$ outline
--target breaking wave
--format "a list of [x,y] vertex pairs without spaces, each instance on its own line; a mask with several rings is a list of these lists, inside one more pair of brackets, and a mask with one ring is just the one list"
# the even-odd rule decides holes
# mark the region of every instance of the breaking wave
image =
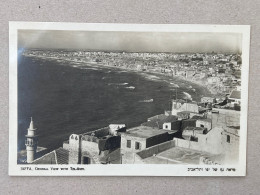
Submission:
[[134,86],[130,86],[128,87],[124,87],[127,89],[132,89],[132,90],[136,88]]
[[175,87],[176,88],[180,88],[179,85],[178,85],[174,83],[170,82],[171,86]]
[[143,74],[146,79],[153,80],[160,80],[160,77],[153,75],[151,75]]
[[112,85],[121,86],[128,85],[128,83],[108,83],[108,85]]
[[145,100],[141,100],[138,102],[149,103],[153,102],[153,99],[147,99]]

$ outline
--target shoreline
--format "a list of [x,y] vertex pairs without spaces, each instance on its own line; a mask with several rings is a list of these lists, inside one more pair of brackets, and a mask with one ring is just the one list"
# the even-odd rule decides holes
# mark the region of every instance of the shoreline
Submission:
[[[34,55],[32,56],[26,55],[23,56],[29,57],[33,57],[45,59],[50,60],[59,60],[71,62],[79,65],[80,66],[85,66],[97,68],[101,68],[104,67],[110,69],[114,69],[129,72],[135,73],[145,77],[145,76],[154,76],[159,78],[158,81],[166,82],[169,86],[173,85],[171,83],[177,80],[179,82],[186,85],[192,86],[193,90],[195,88],[191,85],[195,85],[200,90],[201,94],[202,95],[206,97],[215,97],[216,95],[217,94],[213,94],[207,86],[208,85],[204,85],[199,81],[192,81],[184,78],[180,76],[165,74],[160,72],[146,71],[136,70],[121,66],[115,66],[105,65],[104,63],[100,62],[96,62],[78,61],[64,57],[65,58],[56,57],[40,56]],[[178,88],[180,87],[176,84],[177,86],[174,88]],[[156,79],[152,79],[150,80],[154,80]],[[146,77],[148,80],[149,78]]]

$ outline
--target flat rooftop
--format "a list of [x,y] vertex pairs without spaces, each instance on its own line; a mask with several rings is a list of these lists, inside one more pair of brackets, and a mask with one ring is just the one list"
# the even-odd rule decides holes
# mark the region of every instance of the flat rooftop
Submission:
[[213,109],[213,111],[217,111],[220,113],[211,113],[213,114],[209,117],[212,119],[212,128],[217,127],[225,127],[223,128],[230,127],[239,127],[240,125],[240,111],[229,110],[225,109]]
[[201,121],[210,122],[211,124],[212,120],[209,118],[200,118],[196,120]]
[[159,114],[161,115],[156,115],[152,117],[148,118],[148,121],[160,121],[164,123],[165,122],[172,122],[178,120],[178,117],[173,115],[170,115],[168,116],[164,114]]
[[146,126],[140,126],[132,128],[127,131],[126,132],[125,134],[136,137],[147,138],[156,136],[161,134],[168,133],[173,133],[177,131],[174,131],[164,130],[160,129]]
[[177,147],[173,147],[169,149],[157,154],[158,155],[153,156],[143,159],[143,161],[147,164],[194,164],[199,164],[200,158],[201,157],[205,157],[215,161],[221,163],[223,157],[220,155],[214,155],[207,153],[189,149]]
[[231,93],[230,97],[228,98],[233,99],[240,99],[241,97],[241,91],[235,90],[234,89]]

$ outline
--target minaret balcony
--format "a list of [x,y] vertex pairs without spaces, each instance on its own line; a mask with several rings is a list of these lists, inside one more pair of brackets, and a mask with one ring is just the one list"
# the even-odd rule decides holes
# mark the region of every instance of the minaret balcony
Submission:
[[35,138],[39,136],[40,135],[25,135],[25,137],[30,138]]
[[32,147],[36,145],[37,145],[37,141],[30,141],[26,140],[25,143],[26,146]]

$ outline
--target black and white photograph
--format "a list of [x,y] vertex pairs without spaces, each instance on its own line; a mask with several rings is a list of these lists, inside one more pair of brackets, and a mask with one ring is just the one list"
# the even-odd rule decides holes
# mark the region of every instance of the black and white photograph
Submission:
[[201,25],[111,24],[10,22],[10,67],[9,72],[10,102],[9,175],[16,175],[136,175],[147,176],[151,175],[162,176],[246,176],[246,149],[248,93],[249,49],[250,27],[245,25]]

